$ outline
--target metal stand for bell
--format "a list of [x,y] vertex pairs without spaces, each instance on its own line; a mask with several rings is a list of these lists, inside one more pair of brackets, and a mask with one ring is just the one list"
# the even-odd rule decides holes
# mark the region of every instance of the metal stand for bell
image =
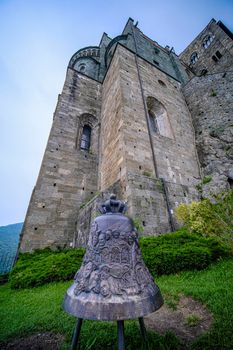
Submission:
[[[118,343],[118,350],[125,350],[125,343],[124,326],[124,322],[122,319],[121,321],[117,321],[117,325]],[[72,336],[71,350],[76,350],[77,348],[79,338],[83,319],[78,318],[78,320],[74,330],[73,337]],[[141,317],[137,320],[139,320],[140,329],[142,338],[146,349],[148,348],[148,345],[146,333],[146,329],[144,323],[143,317]]]
[[118,345],[118,350],[125,350],[124,325],[124,320],[135,319],[139,319],[140,330],[146,349],[148,347],[145,327],[143,317],[159,309],[163,304],[163,299],[159,289],[149,272],[143,261],[138,242],[138,237],[136,229],[134,228],[132,220],[125,216],[126,206],[123,202],[116,200],[116,195],[111,195],[110,199],[101,205],[100,211],[102,215],[97,217],[92,223],[86,252],[82,264],[81,268],[77,271],[73,285],[67,291],[64,299],[63,306],[64,310],[78,319],[73,335],[71,349],[76,350],[80,334],[83,319],[92,320],[117,321]]

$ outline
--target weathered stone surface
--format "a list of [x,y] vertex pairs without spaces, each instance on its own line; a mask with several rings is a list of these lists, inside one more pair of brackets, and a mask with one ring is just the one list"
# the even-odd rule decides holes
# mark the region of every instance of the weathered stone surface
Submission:
[[228,189],[230,185],[228,181],[230,168],[232,170],[233,152],[233,98],[233,71],[229,71],[224,73],[209,74],[203,77],[196,77],[184,86],[183,90],[186,100],[191,112],[196,136],[196,143],[203,176],[209,176],[211,181],[203,186],[203,194],[206,198],[211,192],[217,193],[222,190]]
[[[146,36],[133,25],[133,20],[129,19],[122,34],[112,39],[104,32],[99,47],[92,46],[77,51],[70,60],[63,90],[59,96],[51,130],[37,182],[32,194],[21,237],[20,251],[29,251],[47,246],[56,247],[66,247],[87,244],[90,221],[95,217],[98,201],[113,189],[123,200],[127,201],[130,215],[142,223],[145,235],[156,235],[175,229],[177,225],[174,215],[174,209],[180,203],[200,199],[196,186],[202,182],[202,196],[233,186],[231,171],[233,166],[232,135],[232,114],[233,78],[231,69],[233,61],[232,34],[219,22],[212,20],[207,26],[179,57],[168,47],[164,48]],[[80,148],[85,125],[91,128],[90,144],[86,150]],[[198,52],[199,58],[195,64],[190,65],[190,56],[194,51]],[[212,38],[209,46],[204,48],[203,43],[209,34]],[[203,176],[209,176],[207,184],[203,185]],[[222,55],[214,61],[217,51]]]

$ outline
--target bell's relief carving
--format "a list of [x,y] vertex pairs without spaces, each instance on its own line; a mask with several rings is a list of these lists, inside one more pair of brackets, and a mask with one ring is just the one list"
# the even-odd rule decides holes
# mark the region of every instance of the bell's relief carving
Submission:
[[115,195],[111,195],[110,199],[101,206],[100,211],[102,215],[96,218],[92,224],[91,227],[87,250],[81,267],[78,271],[75,276],[74,284],[68,289],[63,306],[66,311],[79,317],[89,319],[110,320],[127,319],[141,317],[159,308],[163,302],[160,292],[143,261],[140,251],[137,232],[133,225],[132,220],[125,216],[126,206],[122,201],[117,200]]

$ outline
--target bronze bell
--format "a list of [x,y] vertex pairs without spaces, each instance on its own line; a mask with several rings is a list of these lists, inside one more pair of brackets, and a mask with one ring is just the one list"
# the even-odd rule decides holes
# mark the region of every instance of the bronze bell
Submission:
[[74,284],[68,289],[63,303],[63,307],[65,311],[81,319],[98,320],[124,320],[138,318],[142,317],[159,309],[163,305],[163,300],[158,286],[154,283],[153,279],[143,261],[138,242],[138,235],[131,219],[124,215],[127,206],[121,201],[116,199],[116,195],[111,195],[110,199],[103,204],[100,209],[102,215],[97,217],[92,224],[87,248],[81,268],[76,272]]

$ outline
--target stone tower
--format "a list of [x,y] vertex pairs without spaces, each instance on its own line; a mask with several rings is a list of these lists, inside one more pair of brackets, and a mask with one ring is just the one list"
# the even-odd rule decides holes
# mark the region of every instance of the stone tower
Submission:
[[[122,34],[112,39],[104,32],[99,46],[87,47],[76,52],[70,60],[63,89],[59,96],[52,126],[37,182],[33,191],[22,232],[20,247],[21,251],[28,251],[49,246],[54,247],[67,247],[87,244],[90,221],[96,214],[96,209],[100,200],[112,191],[128,202],[130,216],[140,221],[144,228],[144,235],[156,235],[173,230],[177,227],[173,212],[178,203],[199,199],[199,194],[195,186],[200,183],[202,174],[210,173],[208,156],[203,149],[206,145],[204,136],[209,126],[204,116],[209,117],[211,107],[214,114],[217,107],[210,96],[207,102],[204,96],[206,85],[215,91],[213,75],[224,74],[232,64],[232,39],[227,28],[220,22],[212,21],[202,33],[209,35],[209,27],[214,29],[214,37],[209,40],[212,48],[216,39],[215,51],[218,61],[213,63],[202,45],[203,36],[196,38],[179,57],[168,46],[164,48],[143,34],[130,17]],[[229,184],[226,178],[221,180],[226,188]],[[220,44],[224,46],[226,51],[218,49]],[[221,60],[222,68],[216,68]],[[227,73],[222,79],[228,77],[231,73]],[[200,109],[203,111],[200,122]],[[217,51],[223,56],[218,58]],[[197,148],[195,141],[195,134],[197,138]],[[228,102],[224,101],[225,109]],[[231,170],[227,164],[227,171]]]

